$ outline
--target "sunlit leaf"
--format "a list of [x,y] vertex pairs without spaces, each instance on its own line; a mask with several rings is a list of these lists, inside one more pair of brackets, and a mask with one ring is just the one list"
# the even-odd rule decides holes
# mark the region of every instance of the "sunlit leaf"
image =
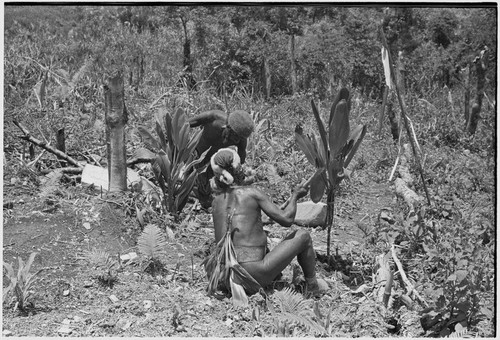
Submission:
[[311,100],[311,104],[313,112],[313,114],[316,120],[318,127],[319,132],[323,146],[321,151],[324,156],[323,158],[323,162],[325,165],[326,161],[326,156],[328,153],[328,147],[327,132],[318,110],[313,100]]
[[137,126],[137,131],[140,136],[145,144],[155,149],[160,150],[161,148],[161,143],[150,133],[148,129],[142,126]]

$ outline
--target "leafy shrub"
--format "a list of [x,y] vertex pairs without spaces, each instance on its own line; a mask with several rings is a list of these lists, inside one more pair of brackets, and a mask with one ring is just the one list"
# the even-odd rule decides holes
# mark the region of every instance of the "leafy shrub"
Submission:
[[36,281],[39,274],[42,270],[40,270],[33,274],[29,272],[33,263],[35,257],[38,253],[32,252],[26,263],[19,256],[18,259],[19,263],[17,273],[14,270],[12,265],[4,262],[3,264],[6,271],[6,276],[9,281],[9,286],[4,290],[3,297],[3,303],[10,292],[14,294],[17,300],[16,305],[21,311],[25,311],[28,307],[33,305],[31,298],[33,293],[32,289],[33,285]]
[[144,149],[140,149],[136,151],[136,158],[150,159],[153,160],[153,169],[163,194],[164,209],[177,218],[187,202],[189,195],[193,188],[198,174],[204,170],[206,166],[195,168],[195,165],[201,162],[208,150],[197,158],[195,158],[195,149],[201,136],[202,130],[199,130],[190,135],[190,127],[183,109],[177,109],[172,116],[165,111],[161,111],[156,116],[156,130],[157,138],[152,135],[147,128],[140,126],[138,131],[146,144],[153,148],[154,152]]

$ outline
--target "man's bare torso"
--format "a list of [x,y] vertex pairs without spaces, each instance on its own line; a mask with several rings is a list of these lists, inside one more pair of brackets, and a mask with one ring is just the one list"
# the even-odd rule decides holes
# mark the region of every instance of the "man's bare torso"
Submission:
[[267,241],[267,237],[262,227],[261,212],[257,199],[259,192],[253,188],[248,186],[231,188],[223,193],[215,195],[213,203],[213,219],[215,230],[216,243],[220,240],[227,230],[228,216],[231,216],[233,235],[233,244],[236,246],[265,246]]

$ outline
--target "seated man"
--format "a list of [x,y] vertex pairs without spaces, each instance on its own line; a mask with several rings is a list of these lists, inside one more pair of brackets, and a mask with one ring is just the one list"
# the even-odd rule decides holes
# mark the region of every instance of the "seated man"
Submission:
[[[291,233],[271,251],[266,254],[267,244],[267,237],[261,219],[261,210],[275,221],[286,227],[291,226],[294,221],[297,207],[297,200],[307,194],[308,189],[299,185],[294,190],[288,204],[283,210],[273,203],[264,192],[254,187],[242,185],[245,177],[237,152],[226,148],[218,151],[211,159],[211,166],[215,176],[211,181],[214,191],[214,199],[212,205],[212,212],[215,231],[215,238],[218,243],[218,250],[233,247],[237,263],[236,269],[243,267],[242,271],[251,276],[259,285],[263,287],[271,283],[296,256],[306,281],[306,292],[318,295],[328,289],[327,283],[323,280],[316,278],[315,267],[315,253],[310,235],[307,231],[300,229]],[[215,267],[214,260],[210,265],[210,259],[206,266],[208,276],[213,275],[211,279],[211,290],[215,292],[216,282],[227,281],[219,269],[217,273],[209,272]],[[224,248],[221,244],[225,237],[232,241],[232,245]],[[224,259],[229,257],[214,253],[213,258]],[[246,286],[247,293],[254,294],[258,289],[250,289]]]
[[[191,127],[203,126],[203,131],[196,149],[199,155],[210,148],[203,161],[197,166],[200,167],[208,163],[213,155],[220,149],[230,146],[236,146],[238,150],[238,154],[242,163],[245,163],[246,154],[247,140],[253,131],[254,127],[253,119],[249,113],[241,110],[237,110],[227,114],[223,111],[217,110],[211,110],[199,114],[189,119],[189,123]],[[209,179],[214,175],[210,166],[206,171],[198,176],[197,185],[197,196],[203,208],[209,208],[212,200]]]

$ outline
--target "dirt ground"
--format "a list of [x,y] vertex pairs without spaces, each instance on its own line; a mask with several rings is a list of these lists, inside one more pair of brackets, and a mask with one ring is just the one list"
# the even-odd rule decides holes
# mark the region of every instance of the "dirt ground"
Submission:
[[[170,239],[165,271],[154,276],[145,272],[140,265],[124,263],[118,271],[118,279],[112,287],[102,285],[91,276],[91,268],[81,255],[93,249],[104,250],[117,258],[121,255],[136,251],[135,244],[140,230],[135,216],[129,216],[123,204],[127,196],[106,196],[78,184],[62,186],[56,195],[41,198],[36,176],[19,177],[7,164],[4,175],[4,202],[12,202],[11,209],[3,209],[3,261],[17,266],[17,258],[27,259],[31,252],[38,252],[31,272],[42,269],[39,279],[33,287],[33,307],[23,314],[14,309],[14,301],[5,301],[3,311],[3,334],[13,336],[204,336],[216,337],[237,336],[272,336],[274,327],[266,317],[264,298],[258,294],[250,297],[250,308],[233,307],[229,298],[220,300],[206,295],[207,283],[204,270],[200,265],[213,238],[210,214],[200,211],[195,212],[187,228],[174,230],[175,238]],[[368,178],[356,179],[366,184],[349,189],[349,194],[338,196],[332,250],[339,260],[334,270],[318,260],[318,274],[325,278],[331,289],[319,302],[320,309],[325,312],[333,306],[352,299],[351,294],[353,288],[370,279],[362,269],[363,265],[347,260],[358,256],[367,229],[372,228],[381,210],[390,210],[395,199],[389,184]],[[338,328],[332,336],[387,336],[388,329],[383,321],[355,329],[340,319]],[[326,230],[309,228],[319,259],[326,253]],[[292,284],[294,263],[283,272],[283,277],[266,291],[270,293]],[[273,242],[285,236],[290,230],[274,224],[266,227]],[[410,335],[418,334],[418,316],[408,312],[409,323],[404,332]],[[349,312],[362,316],[359,310],[365,308],[368,313],[377,313],[377,306],[365,301]],[[4,275],[3,283],[5,289],[7,281]]]

